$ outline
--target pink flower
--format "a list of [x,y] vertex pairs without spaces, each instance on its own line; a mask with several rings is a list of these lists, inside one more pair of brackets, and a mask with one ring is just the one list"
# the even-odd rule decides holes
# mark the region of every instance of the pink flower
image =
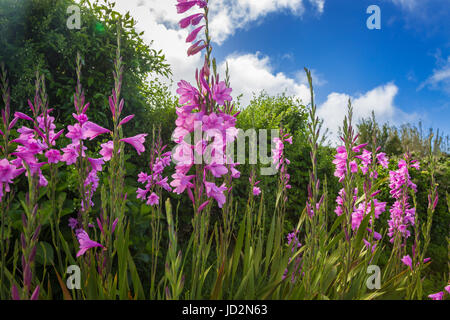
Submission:
[[198,90],[192,86],[186,81],[185,80],[181,80],[178,84],[178,89],[175,91],[180,95],[179,102],[181,105],[185,104],[189,102],[193,103],[197,102],[197,101],[199,94]]
[[450,285],[447,285],[444,289],[450,294]]
[[428,297],[432,299],[433,300],[442,300],[444,295],[444,292],[439,292],[437,293],[428,295]]
[[12,165],[7,159],[3,159],[1,160],[0,161],[0,182],[3,183],[13,183],[13,179],[17,177],[19,174],[23,172],[24,171],[16,169],[16,166]]
[[88,158],[88,160],[90,163],[92,167],[93,171],[100,172],[102,171],[102,167],[104,163],[104,161],[101,157],[100,159]]
[[189,181],[196,176],[193,175],[187,176],[184,174],[180,173],[176,173],[171,177],[174,179],[170,184],[171,186],[175,188],[174,191],[175,193],[180,194],[184,192],[186,188],[192,188],[195,186]]
[[111,131],[100,126],[92,122],[88,121],[83,126],[84,136],[85,138],[89,138],[89,140],[92,140],[99,135],[111,132]]
[[20,112],[15,112],[15,115],[14,113],[15,118],[17,118],[29,121],[33,121],[33,119],[25,114]]
[[121,121],[119,124],[119,126],[121,126],[127,123],[134,118],[135,115],[133,114],[134,115],[130,115],[126,117],[122,120]]
[[227,190],[227,189],[223,183],[220,187],[218,187],[213,183],[205,181],[206,192],[208,197],[212,197],[213,198],[217,201],[219,208],[222,208],[224,203],[226,202],[226,198],[223,192]]
[[228,169],[223,165],[214,163],[210,165],[207,165],[205,168],[211,172],[214,177],[219,178],[224,175],[228,173]]
[[133,137],[121,139],[120,141],[125,142],[131,145],[135,148],[139,155],[146,150],[143,144],[145,141],[145,136],[146,138],[147,134],[140,134]]
[[339,178],[339,182],[343,181],[347,172],[346,165],[347,158],[347,154],[346,150],[344,146],[340,146],[336,149],[337,151],[335,158],[332,162],[336,167],[336,169],[333,175]]
[[203,19],[204,15],[203,13],[197,13],[182,19],[179,23],[180,28],[185,28],[189,26],[189,25],[193,25],[194,26],[199,24],[202,19]]
[[101,148],[102,148],[99,153],[103,156],[103,160],[106,161],[112,160],[111,159],[113,152],[114,146],[113,141],[108,141],[107,143],[101,144]]
[[[67,165],[71,165],[71,164],[75,163],[80,154],[80,144],[78,143],[74,143],[69,145],[65,148],[61,149],[63,151],[63,155],[62,156],[61,161],[66,162]],[[82,157],[86,156],[85,155],[84,151],[88,149],[87,148],[83,146]]]
[[147,205],[152,205],[150,206],[157,205],[159,202],[159,198],[157,194],[153,193],[148,197]]
[[137,194],[136,198],[139,199],[145,200],[146,198],[146,197],[148,190],[144,190],[140,188],[137,189]]
[[45,155],[47,157],[48,161],[48,163],[53,163],[55,164],[61,161],[62,157],[59,150],[51,149],[46,152]]
[[[196,54],[202,50],[207,46],[204,40],[200,40],[198,41],[189,47],[187,52],[188,56],[191,56]],[[199,44],[204,43],[201,45]]]
[[260,188],[255,186],[254,188],[253,186],[253,195],[255,196],[259,196],[261,194],[261,190]]
[[409,255],[405,255],[407,256],[404,256],[401,260],[405,265],[410,267],[412,270],[412,260],[410,256]]
[[352,173],[356,173],[358,170],[358,166],[356,162],[357,161],[351,161],[350,164],[350,169]]
[[196,5],[200,8],[204,8],[207,4],[204,0],[195,0],[191,1],[187,0],[178,0],[178,4],[176,6],[178,15],[179,14],[181,14],[187,11]]
[[376,156],[379,163],[382,167],[386,169],[388,168],[388,164],[389,162],[388,158],[387,158],[385,153],[378,153],[377,156]]
[[99,247],[103,248],[104,247],[100,244],[90,239],[88,235],[85,230],[81,229],[78,229],[76,233],[77,238],[79,242],[80,248],[76,256],[77,258],[84,254],[86,251],[90,249],[95,247]]
[[224,80],[213,86],[213,98],[218,104],[222,106],[222,104],[223,106],[225,101],[231,101],[232,99],[231,95],[229,94],[233,91],[232,90],[231,88],[227,88],[226,83],[225,84]]
[[77,142],[86,138],[84,134],[82,126],[78,123],[77,122],[74,126],[70,125],[67,127],[69,132],[65,136],[72,140],[73,143]]
[[186,39],[187,44],[188,43],[192,42],[196,39],[198,34],[205,26],[203,25],[195,29],[190,33]]

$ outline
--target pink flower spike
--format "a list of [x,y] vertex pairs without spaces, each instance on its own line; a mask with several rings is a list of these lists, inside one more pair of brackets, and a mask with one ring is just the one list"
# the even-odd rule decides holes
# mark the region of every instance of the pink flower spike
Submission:
[[90,102],[88,102],[84,107],[82,111],[83,115],[84,114],[86,113],[88,108],[89,108],[90,104]]
[[14,116],[17,118],[23,119],[24,120],[33,121],[33,119],[25,114],[20,112],[15,112]]
[[104,235],[104,231],[102,225],[102,224],[99,218],[97,216],[96,222],[97,220],[97,224],[100,230],[102,235]]
[[401,260],[404,264],[410,267],[412,271],[412,260],[410,256],[408,255],[406,256],[404,256]]
[[90,249],[95,247],[99,247],[103,248],[104,247],[100,244],[90,239],[88,235],[85,230],[81,229],[77,230],[77,235],[76,235],[80,245],[80,248],[76,256],[77,258],[84,254],[86,251]]
[[139,155],[146,150],[143,144],[145,141],[145,137],[148,135],[146,134],[140,134],[138,135],[133,137],[121,139],[120,141],[125,142],[131,145],[135,148],[138,153],[138,155]]
[[34,107],[31,101],[28,99],[28,104],[33,113],[35,112]]
[[432,299],[433,300],[442,300],[444,295],[444,294],[443,290],[442,292],[440,292],[433,294],[428,295],[428,297]]
[[364,143],[364,144],[359,145],[353,148],[353,152],[358,153],[360,152],[360,150],[368,145],[368,143]]
[[260,188],[255,186],[254,188],[253,186],[253,194],[254,196],[258,196],[262,193],[261,192]]
[[195,29],[190,33],[186,39],[187,44],[188,43],[192,42],[196,39],[198,34],[205,26],[203,25]]
[[52,143],[55,141],[64,133],[64,129],[63,129],[59,131],[51,140]]
[[113,223],[112,225],[112,229],[111,233],[114,233],[116,227],[118,222],[118,218],[116,218]]
[[205,202],[201,205],[199,207],[197,211],[199,214],[210,202],[210,200],[209,200]]
[[17,122],[19,118],[17,118],[15,117],[11,122],[9,125],[8,130],[10,130],[14,127]]
[[110,95],[109,99],[109,103],[111,112],[113,116],[114,119],[115,115],[115,105],[112,97]]
[[30,300],[34,301],[38,300],[39,296],[40,286],[38,285],[35,289],[31,296]]
[[133,114],[134,115],[130,115],[126,117],[122,120],[121,121],[119,124],[119,126],[123,126],[122,125],[127,123],[134,118],[135,115]]
[[12,300],[16,300],[16,301],[20,300],[20,295],[18,290],[15,284],[13,284],[11,289],[12,299]]

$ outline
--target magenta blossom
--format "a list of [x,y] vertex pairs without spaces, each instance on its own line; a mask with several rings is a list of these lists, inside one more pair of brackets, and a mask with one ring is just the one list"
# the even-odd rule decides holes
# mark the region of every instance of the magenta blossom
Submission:
[[47,157],[48,163],[53,163],[55,164],[61,161],[62,157],[59,150],[53,149],[46,151],[45,156]]
[[193,25],[194,26],[199,24],[202,19],[203,19],[204,15],[203,13],[196,13],[198,14],[194,14],[183,19],[179,21],[180,28],[185,28],[189,26],[189,25]]
[[159,204],[159,198],[157,194],[153,193],[148,197],[147,205],[151,205],[151,206]]
[[101,144],[101,148],[102,148],[99,153],[103,156],[103,160],[106,161],[107,161],[111,160],[113,152],[114,146],[113,141],[108,141],[107,143]]
[[433,300],[442,300],[444,295],[444,292],[442,291],[434,294],[432,294],[429,295],[427,296]]
[[226,202],[226,196],[222,193],[228,189],[223,183],[220,187],[218,187],[213,183],[205,181],[206,192],[207,192],[208,197],[212,197],[213,198],[217,201],[219,208],[222,208],[224,203]]
[[85,230],[81,229],[78,229],[76,233],[77,238],[79,242],[80,248],[76,256],[77,258],[84,254],[86,251],[90,249],[95,247],[99,247],[104,248],[102,245],[90,239],[88,235]]
[[145,141],[145,136],[146,138],[147,134],[140,134],[133,137],[121,139],[120,141],[125,142],[133,146],[136,150],[138,154],[139,155],[146,150],[143,144]]
[[221,81],[213,86],[213,98],[219,105],[223,106],[226,100],[227,101],[231,101],[232,99],[231,95],[230,94],[232,91],[232,89],[227,87],[225,82]]
[[404,256],[401,260],[405,265],[410,267],[412,270],[412,260],[410,256],[409,255],[405,255],[407,256]]

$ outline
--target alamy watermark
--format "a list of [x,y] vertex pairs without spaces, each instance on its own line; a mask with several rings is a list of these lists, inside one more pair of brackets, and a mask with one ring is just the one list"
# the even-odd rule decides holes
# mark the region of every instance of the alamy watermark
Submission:
[[375,29],[380,30],[381,28],[381,10],[379,6],[375,5],[371,5],[367,8],[366,12],[367,14],[371,14],[367,20],[366,24],[368,29],[370,30],[374,30]]
[[366,281],[366,285],[369,290],[373,290],[375,289],[379,290],[381,287],[381,270],[379,266],[375,265],[369,265],[367,269],[367,274],[371,274],[370,275]]
[[67,28],[71,30],[75,30],[73,29],[80,30],[81,28],[81,11],[79,6],[75,5],[72,5],[68,7],[66,13],[71,16],[69,16],[66,23]]

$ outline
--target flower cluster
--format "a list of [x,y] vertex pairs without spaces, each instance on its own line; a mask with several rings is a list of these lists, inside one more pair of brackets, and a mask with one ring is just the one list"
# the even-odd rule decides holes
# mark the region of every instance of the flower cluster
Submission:
[[[176,172],[172,176],[173,180],[170,184],[173,188],[175,193],[180,194],[187,190],[192,203],[196,203],[191,189],[197,185],[202,185],[196,190],[200,199],[205,190],[207,198],[216,200],[221,209],[227,199],[224,193],[228,188],[224,182],[218,187],[215,182],[209,180],[221,178],[228,174],[233,178],[239,178],[240,172],[235,168],[238,164],[233,162],[226,154],[226,146],[235,140],[238,132],[235,126],[238,113],[233,114],[234,107],[230,104],[232,100],[231,93],[232,89],[228,87],[226,82],[220,80],[219,75],[211,75],[208,58],[205,56],[205,63],[201,70],[196,72],[197,88],[183,80],[178,83],[179,105],[177,112],[176,128],[172,137],[177,145],[172,157],[176,164]],[[177,7],[181,14],[196,5],[203,9],[206,5],[205,1],[179,1]],[[180,26],[185,27],[198,24],[205,15],[201,14],[196,14],[180,21]],[[188,174],[198,156],[206,161],[201,170],[197,170],[196,175]],[[196,53],[208,45],[202,40],[195,44],[189,49],[188,54]],[[189,36],[187,41],[192,42],[204,26],[195,29]],[[194,143],[190,143],[189,139],[194,130],[196,139]],[[204,202],[198,209],[203,208],[207,202]],[[197,133],[200,133],[201,139],[197,138]]]
[[142,171],[138,176],[138,182],[145,184],[145,189],[137,188],[137,198],[146,201],[147,205],[151,205],[151,206],[159,204],[159,196],[155,192],[155,188],[158,187],[162,188],[169,192],[173,191],[172,190],[168,183],[168,178],[162,176],[163,172],[166,167],[170,165],[171,159],[171,152],[161,153],[165,150],[166,146],[157,146],[154,153],[151,157],[150,163],[149,165],[151,174],[148,174]]
[[[199,33],[206,25],[202,25],[197,27],[190,33],[186,39],[186,43],[193,43],[189,48],[187,52],[189,56],[195,55],[207,47],[207,43],[203,40],[195,41]],[[207,2],[203,0],[191,1],[193,0],[178,0],[177,8],[177,12],[180,14],[184,13],[189,10],[195,6],[201,9],[207,7]],[[190,26],[197,26],[204,19],[205,15],[202,13],[196,13],[180,20],[179,24],[180,28],[186,28]]]
[[288,134],[284,134],[283,129],[280,129],[280,134],[281,138],[276,137],[272,140],[276,147],[272,149],[272,161],[273,165],[275,165],[277,170],[280,169],[280,179],[284,190],[285,189],[291,189],[291,185],[289,184],[290,176],[287,172],[287,167],[290,163],[289,159],[285,157],[284,151],[286,142],[292,145],[293,142],[292,137]]
[[[302,247],[302,245],[297,236],[297,231],[290,233],[287,236],[287,244],[291,249],[291,253],[296,253],[294,252]],[[291,278],[291,282],[294,283],[298,275],[302,274],[301,267],[302,256],[298,256],[295,260],[294,265],[294,270],[292,273]],[[288,274],[288,269],[285,269],[282,279],[286,279]],[[291,263],[292,259],[292,257],[289,258],[289,263]]]
[[[48,182],[41,170],[42,166],[47,163],[57,163],[60,159],[60,151],[51,148],[55,146],[57,140],[62,134],[64,130],[55,133],[54,117],[49,116],[52,109],[45,110],[40,115],[41,102],[39,98],[35,98],[35,105],[28,101],[30,108],[35,116],[34,119],[21,112],[16,112],[14,117],[32,122],[32,128],[24,126],[17,130],[20,134],[18,138],[11,141],[18,144],[17,149],[11,154],[18,158],[11,162],[19,169],[27,170],[26,176],[31,175],[39,174],[39,186],[47,186]],[[38,154],[43,156],[44,152],[48,162],[40,162]]]
[[5,106],[1,113],[1,126],[0,134],[2,137],[5,145],[0,147],[3,157],[0,161],[0,201],[1,203],[5,192],[10,192],[10,185],[16,177],[20,175],[25,170],[22,168],[17,168],[15,164],[8,159],[8,151],[10,131],[13,129],[19,118],[15,117],[10,122],[10,91],[6,74],[6,72],[2,65],[0,86],[3,100]]
[[414,226],[415,222],[415,208],[410,206],[408,202],[409,197],[408,194],[408,189],[410,189],[414,192],[417,192],[417,186],[411,181],[409,173],[409,168],[414,168],[418,171],[420,169],[418,161],[409,161],[409,155],[405,154],[405,159],[400,160],[398,164],[398,169],[394,171],[390,171],[390,182],[389,187],[391,196],[396,200],[390,209],[390,219],[388,222],[389,227],[388,234],[392,243],[397,232],[407,239],[410,235],[410,231],[408,230],[408,226]]
[[[347,149],[345,146],[339,146],[334,160],[333,161],[336,167],[334,175],[340,179],[338,180],[342,183],[348,174],[356,174],[360,171],[364,178],[363,185],[364,197],[363,201],[358,204],[358,188],[354,188],[351,202],[351,213],[351,227],[353,231],[357,231],[365,217],[373,212],[373,217],[369,219],[370,226],[374,223],[373,218],[378,219],[382,213],[386,210],[386,202],[382,202],[375,198],[380,192],[379,190],[374,191],[370,191],[375,182],[378,177],[378,170],[380,166],[386,169],[388,168],[388,160],[385,153],[378,153],[379,147],[374,153],[364,148],[369,144],[365,143]],[[339,216],[344,213],[345,203],[349,200],[343,187],[336,199],[337,205],[334,212]],[[381,235],[371,228],[367,228],[368,233],[373,235],[373,239],[377,241],[381,239]],[[365,245],[373,251],[376,247],[376,244],[371,244],[367,239],[363,239]]]

